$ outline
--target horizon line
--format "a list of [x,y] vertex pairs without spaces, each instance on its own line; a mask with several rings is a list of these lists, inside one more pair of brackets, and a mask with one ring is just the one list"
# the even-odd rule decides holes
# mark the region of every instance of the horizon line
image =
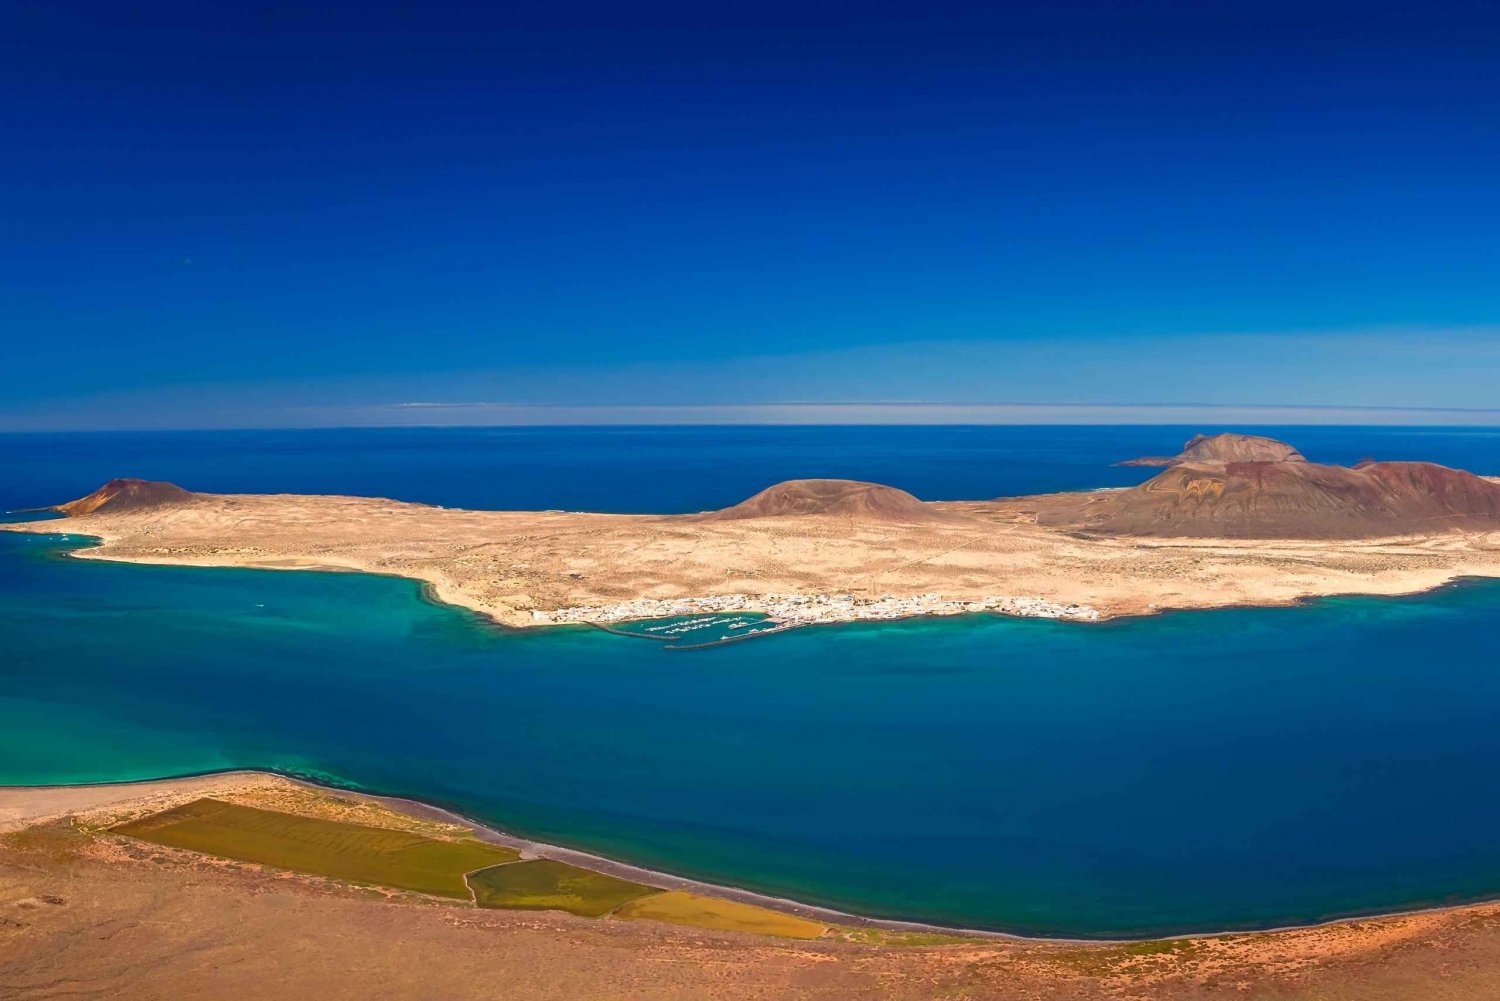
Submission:
[[[908,400],[882,401],[819,401],[698,404],[531,403],[490,401],[415,401],[402,403],[299,405],[221,411],[208,421],[166,411],[148,423],[112,423],[115,412],[15,416],[0,425],[4,434],[306,430],[322,429],[452,427],[676,427],[1080,426],[1273,427],[1326,426],[1492,428],[1500,425],[1500,407],[1409,405],[1234,403],[986,403]],[[121,413],[139,413],[123,407]]]
[[1175,402],[1111,402],[932,400],[773,400],[737,403],[599,403],[577,402],[465,401],[412,401],[383,405],[390,409],[407,410],[502,409],[531,410],[560,409],[587,410],[690,410],[713,409],[734,410],[783,407],[812,408],[859,407],[913,408],[1068,409],[1171,409],[1357,411],[1500,414],[1500,407],[1475,407],[1420,405],[1270,403],[1219,403],[1199,401]]

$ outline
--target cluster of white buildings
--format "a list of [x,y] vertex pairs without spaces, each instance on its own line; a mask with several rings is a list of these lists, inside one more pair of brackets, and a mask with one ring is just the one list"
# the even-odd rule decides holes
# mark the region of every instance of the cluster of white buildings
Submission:
[[850,594],[774,595],[729,594],[697,598],[643,599],[602,606],[582,606],[549,611],[533,610],[532,617],[537,623],[612,623],[670,616],[738,612],[761,612],[777,624],[786,625],[901,618],[923,615],[947,615],[988,612],[1028,617],[1093,621],[1100,618],[1099,610],[1085,605],[1054,602],[1032,597],[996,597],[977,600],[951,599],[932,594],[898,597],[865,598]]
[[611,623],[683,615],[755,611],[765,611],[761,597],[740,594],[695,598],[654,599],[646,598],[602,606],[578,606],[551,611],[533,610],[531,614],[534,622],[545,623]]

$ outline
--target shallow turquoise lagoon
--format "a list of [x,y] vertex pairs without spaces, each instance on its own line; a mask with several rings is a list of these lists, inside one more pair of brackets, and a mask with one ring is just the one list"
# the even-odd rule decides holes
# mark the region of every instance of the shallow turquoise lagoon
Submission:
[[0,783],[68,783],[137,779],[241,767],[265,768],[442,803],[506,829],[664,869],[873,914],[1035,933],[1102,936],[1272,925],[1500,894],[1500,804],[1492,781],[1500,765],[1500,584],[1470,582],[1411,600],[1336,599],[1301,608],[1184,613],[1097,626],[983,617],[806,629],[694,653],[578,627],[509,635],[462,611],[425,602],[416,583],[361,575],[129,566],[69,559],[60,539],[0,534]]

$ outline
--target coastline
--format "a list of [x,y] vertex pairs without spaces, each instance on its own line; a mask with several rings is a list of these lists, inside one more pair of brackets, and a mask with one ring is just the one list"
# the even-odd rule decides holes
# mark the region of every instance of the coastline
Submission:
[[[0,785],[0,834],[67,817],[148,804],[154,810],[212,793],[224,783],[241,780],[253,787],[275,783],[366,799],[412,817],[469,828],[480,841],[521,850],[523,859],[549,859],[667,890],[681,890],[737,902],[846,928],[938,935],[966,939],[1041,945],[1092,946],[1128,946],[1176,940],[1259,937],[1332,928],[1343,925],[1488,910],[1500,903],[1500,895],[1446,904],[1418,905],[1390,910],[1352,912],[1315,920],[1267,927],[1191,930],[1149,936],[1099,937],[1034,934],[871,916],[633,865],[596,854],[517,836],[449,808],[407,796],[380,793],[267,769],[227,769],[160,778],[66,784]],[[3,807],[7,795],[58,793],[65,803],[71,794],[89,791],[119,791],[126,795],[44,813],[13,815]]]
[[948,599],[929,593],[908,597],[882,596],[861,599],[850,593],[807,595],[764,594],[755,596],[744,594],[664,599],[641,599],[609,605],[573,607],[551,611],[533,610],[532,621],[541,624],[609,624],[683,615],[757,613],[764,614],[767,620],[783,628],[828,623],[896,620],[916,617],[990,613],[1027,618],[1049,618],[1088,621],[1100,620],[1099,610],[1086,606],[1049,602],[1035,598],[993,597],[972,601]]
[[[1314,605],[1320,601],[1344,598],[1399,599],[1420,597],[1471,581],[1500,581],[1500,569],[1490,573],[1455,572],[1405,589],[1362,589],[1318,591],[1279,598],[1205,604],[1155,606],[1142,610],[1094,610],[1096,615],[1028,615],[992,609],[969,609],[953,612],[916,612],[899,615],[884,615],[867,619],[830,617],[811,622],[795,622],[773,629],[703,644],[664,648],[684,652],[785,633],[804,627],[848,625],[864,622],[896,622],[990,614],[1016,618],[1047,618],[1079,625],[1102,625],[1173,613],[1243,609],[1298,608]],[[411,581],[419,585],[419,597],[426,602],[480,616],[487,625],[503,632],[540,632],[550,628],[588,626],[626,639],[650,638],[611,627],[648,618],[599,621],[587,619],[533,620],[521,623],[509,623],[474,605],[446,598],[434,581],[409,574],[339,565],[275,565],[127,556],[98,552],[109,541],[103,536],[79,532],[19,531],[15,534],[47,535],[92,540],[96,545],[66,549],[64,558],[139,566],[351,574],[360,574]],[[741,612],[764,613],[762,606],[734,609]],[[0,522],[0,531],[11,531],[14,523]],[[697,599],[668,599],[669,605]]]
[[0,804],[9,793],[45,794],[97,790],[124,793],[121,797],[69,809],[8,819],[4,810],[0,810],[0,832],[111,807],[127,808],[153,793],[163,803],[212,793],[215,781],[241,779],[253,782],[283,782],[302,788],[353,796],[379,803],[415,817],[470,828],[479,840],[520,850],[522,859],[549,859],[666,890],[683,890],[847,927],[961,936],[972,938],[1069,943],[1104,943],[1136,940],[1047,937],[862,915],[724,884],[698,880],[516,835],[448,808],[407,796],[380,793],[268,769],[225,769],[158,778],[66,784],[0,785]]
[[[1317,599],[1360,596],[1397,598],[1425,594],[1467,578],[1500,579],[1500,533],[1386,538],[1337,543],[1296,540],[1265,541],[1252,546],[1232,540],[1170,539],[1133,540],[1128,548],[1153,560],[1167,554],[1184,559],[1201,577],[1201,565],[1210,559],[1223,561],[1222,577],[1199,581],[1194,590],[1154,593],[1154,579],[1125,580],[1125,598],[1093,605],[1075,598],[1076,584],[1060,595],[995,596],[991,589],[937,592],[903,589],[749,593],[740,591],[518,609],[500,606],[453,580],[441,564],[397,564],[383,560],[329,558],[331,554],[264,558],[258,547],[212,547],[212,551],[193,555],[147,550],[109,519],[90,517],[0,523],[0,531],[91,540],[65,554],[70,558],[139,565],[370,574],[416,581],[427,600],[478,614],[503,630],[530,630],[562,625],[606,625],[670,615],[744,612],[786,617],[776,620],[786,627],[979,614],[991,614],[1095,624],[1174,611],[1298,606]],[[1296,575],[1251,590],[1244,582],[1257,570],[1256,563],[1283,550]],[[1326,551],[1357,564],[1399,564],[1374,572],[1330,571],[1323,580],[1312,579],[1313,561]],[[1112,540],[1105,544],[1118,550],[1122,543]]]

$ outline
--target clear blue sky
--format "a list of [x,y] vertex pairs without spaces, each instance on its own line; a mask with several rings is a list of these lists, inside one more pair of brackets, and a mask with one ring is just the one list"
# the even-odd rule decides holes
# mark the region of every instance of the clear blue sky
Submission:
[[1257,419],[1500,423],[1500,11],[1493,4],[863,3],[578,3],[442,5],[8,4],[0,44],[0,317],[7,335],[0,429],[675,420],[1182,420],[1219,405],[1264,405]]

